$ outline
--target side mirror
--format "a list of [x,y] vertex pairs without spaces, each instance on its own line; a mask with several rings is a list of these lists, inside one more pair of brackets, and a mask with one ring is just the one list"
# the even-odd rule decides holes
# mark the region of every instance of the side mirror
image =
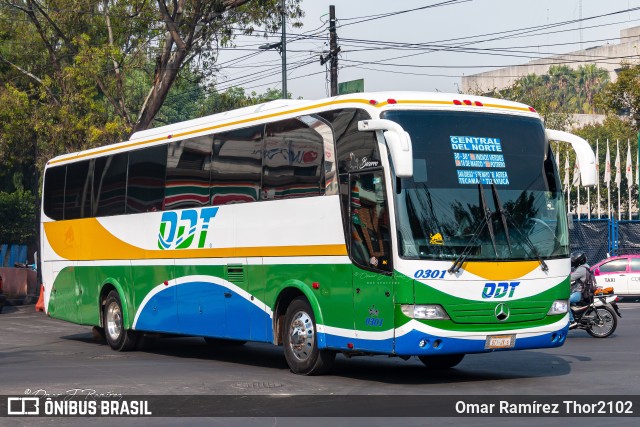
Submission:
[[548,139],[551,140],[570,143],[576,153],[578,161],[578,165],[580,170],[580,177],[583,186],[592,186],[596,185],[596,180],[595,155],[591,147],[587,141],[575,135],[561,131],[547,129],[546,134]]
[[599,276],[600,274],[600,270],[599,268],[595,268],[594,270],[594,274],[595,276]]
[[381,119],[374,119],[370,120],[363,120],[358,122],[358,131],[383,131],[383,135],[387,143],[393,164],[396,176],[399,178],[409,178],[413,176],[413,159],[411,138],[407,132],[397,123],[389,120]]

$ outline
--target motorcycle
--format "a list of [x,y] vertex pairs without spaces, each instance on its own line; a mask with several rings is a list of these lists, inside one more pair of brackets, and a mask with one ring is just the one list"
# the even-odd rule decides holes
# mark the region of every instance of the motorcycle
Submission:
[[611,287],[604,290],[596,291],[585,305],[569,306],[573,314],[576,325],[571,329],[582,329],[587,331],[587,333],[596,338],[605,338],[613,334],[617,326],[617,317],[622,317],[616,302],[617,298]]

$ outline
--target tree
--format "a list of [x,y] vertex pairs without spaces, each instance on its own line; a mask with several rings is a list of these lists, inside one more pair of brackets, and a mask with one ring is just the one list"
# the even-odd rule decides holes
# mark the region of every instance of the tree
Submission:
[[200,106],[199,116],[213,114],[262,103],[282,98],[282,94],[281,90],[275,89],[269,89],[263,94],[259,94],[252,92],[248,96],[244,89],[239,87],[230,88],[224,92],[220,92],[214,91],[208,95]]
[[0,224],[0,241],[4,244],[32,244],[36,235],[36,213],[34,196],[30,192],[22,191],[18,191],[11,193],[0,192],[0,217],[4,219]]
[[598,103],[604,107],[608,112],[616,114],[628,114],[632,119],[637,132],[640,125],[640,65],[634,65],[624,64],[621,70],[618,71],[618,76],[617,81],[607,84],[598,99]]
[[[194,117],[200,111],[209,87],[214,86],[218,48],[232,45],[236,35],[262,29],[265,33],[277,30],[280,24],[280,0],[99,0],[0,0],[0,97],[3,101],[0,107],[0,161],[4,167],[0,177],[3,182],[12,183],[14,173],[28,177],[23,186],[37,190],[37,181],[32,176],[37,169],[42,170],[46,160],[59,154],[103,145],[126,139],[131,132],[149,127],[156,118],[161,125]],[[293,21],[301,16],[300,0],[286,0],[287,14]],[[10,171],[8,161],[38,167],[31,172]]]
[[[174,1],[168,5],[165,0],[158,0],[158,9],[165,26],[165,36],[161,51],[157,56],[154,74],[154,82],[142,107],[137,121],[133,127],[134,131],[145,129],[149,126],[162,104],[181,67],[197,57],[206,65],[211,64],[216,57],[215,50],[219,44],[225,44],[233,38],[234,26],[239,26],[248,32],[252,31],[251,25],[260,24],[274,31],[279,27],[279,19],[278,7],[280,2],[276,0],[263,0],[254,2],[252,7],[247,7],[250,0],[195,0],[188,2],[184,0]],[[299,0],[289,0],[287,13],[294,18],[302,17],[302,12],[299,6]]]
[[[148,128],[160,110],[169,92],[185,67],[191,67],[192,72],[210,79],[215,72],[215,64],[219,47],[231,45],[235,36],[241,33],[250,33],[260,26],[265,32],[276,31],[280,25],[279,0],[131,0],[125,1],[107,0],[2,0],[5,25],[15,34],[25,35],[35,48],[24,55],[20,49],[0,54],[0,60],[44,93],[42,100],[63,108],[68,96],[87,96],[105,103],[109,113],[117,117],[116,123],[123,134]],[[132,78],[138,82],[148,85],[143,99],[129,97],[129,83]],[[286,0],[286,12],[291,19],[301,18],[300,0]],[[139,69],[150,73],[148,81],[136,77]],[[29,65],[35,56],[40,60],[32,71]]]
[[510,87],[500,90],[495,89],[485,95],[517,101],[533,106],[545,120],[547,127],[567,130],[571,124],[571,114],[578,113],[595,113],[599,109],[594,100],[597,93],[601,91],[608,82],[608,72],[591,64],[572,69],[565,65],[551,66],[547,74],[542,75],[530,74],[517,79]]

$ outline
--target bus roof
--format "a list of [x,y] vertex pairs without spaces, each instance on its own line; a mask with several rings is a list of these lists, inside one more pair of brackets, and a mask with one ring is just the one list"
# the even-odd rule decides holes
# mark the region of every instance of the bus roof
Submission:
[[349,108],[359,107],[372,111],[386,109],[424,108],[429,109],[470,110],[487,113],[492,112],[533,115],[539,117],[534,109],[522,103],[474,95],[408,91],[390,91],[386,92],[370,92],[349,94],[317,100],[297,100],[281,99],[215,114],[177,123],[136,132],[126,141],[95,148],[84,151],[60,155],[50,160],[47,165],[133,148],[138,148],[168,140],[208,133],[220,128],[235,128],[265,121],[272,117],[279,116],[283,118],[292,117],[309,112],[327,110],[338,107]]

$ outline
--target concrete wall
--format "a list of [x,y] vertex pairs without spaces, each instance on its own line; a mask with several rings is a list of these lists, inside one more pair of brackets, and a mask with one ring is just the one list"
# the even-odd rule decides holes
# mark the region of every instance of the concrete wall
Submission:
[[617,77],[616,71],[624,61],[635,64],[640,63],[640,26],[621,30],[621,43],[601,46],[541,59],[534,60],[520,66],[507,67],[486,72],[462,77],[462,93],[477,92],[485,92],[495,89],[502,89],[512,85],[515,80],[530,74],[542,75],[547,73],[550,65],[566,65],[574,69],[581,65],[594,64],[608,71],[611,81],[615,81]]
[[605,115],[597,114],[571,114],[571,129],[577,129],[582,127],[586,125],[601,124],[603,123],[606,117]]
[[37,272],[31,269],[23,268],[0,267],[0,273],[3,278],[3,292],[8,299],[23,299],[27,296],[34,296],[37,298],[39,295],[39,286],[37,282]]

